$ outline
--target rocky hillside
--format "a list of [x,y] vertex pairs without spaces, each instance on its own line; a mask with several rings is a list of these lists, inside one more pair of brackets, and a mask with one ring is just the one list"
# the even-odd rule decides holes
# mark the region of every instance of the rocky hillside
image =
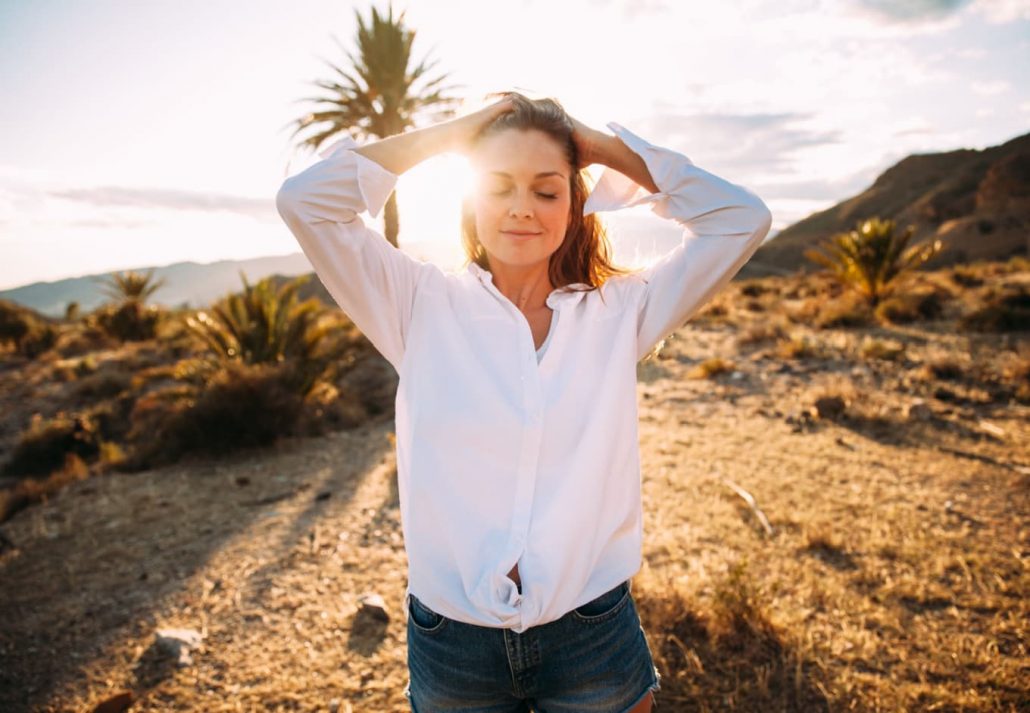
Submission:
[[976,260],[1006,259],[1014,255],[1026,254],[1030,243],[1030,133],[1000,145],[981,150],[958,150],[944,153],[911,155],[880,175],[867,190],[826,210],[814,214],[790,226],[760,248],[753,261],[743,269],[741,276],[756,276],[800,269],[811,272],[816,266],[803,257],[804,251],[836,233],[849,230],[860,220],[873,216],[895,219],[900,227],[916,226],[913,242],[939,237],[946,248],[926,267],[937,267]]

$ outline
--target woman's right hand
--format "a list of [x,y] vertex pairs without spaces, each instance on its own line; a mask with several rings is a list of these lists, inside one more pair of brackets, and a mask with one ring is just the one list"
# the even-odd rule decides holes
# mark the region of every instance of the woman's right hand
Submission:
[[503,98],[481,109],[463,116],[449,120],[442,125],[448,129],[448,149],[462,153],[467,153],[471,147],[471,142],[481,129],[493,121],[498,117],[514,109],[514,103],[508,95]]

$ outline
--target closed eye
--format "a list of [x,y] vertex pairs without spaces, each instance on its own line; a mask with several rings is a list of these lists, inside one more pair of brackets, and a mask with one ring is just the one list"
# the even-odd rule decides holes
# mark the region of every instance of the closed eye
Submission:
[[[554,200],[558,197],[557,194],[550,194],[541,192],[537,192],[537,195],[547,200]],[[499,191],[492,191],[490,195],[501,196],[506,195],[510,190],[501,190]]]

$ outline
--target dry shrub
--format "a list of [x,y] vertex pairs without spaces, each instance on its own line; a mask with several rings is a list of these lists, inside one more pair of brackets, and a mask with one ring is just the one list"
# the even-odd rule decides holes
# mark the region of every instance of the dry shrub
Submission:
[[842,298],[822,303],[818,312],[813,322],[813,326],[821,329],[830,328],[843,328],[867,326],[872,321],[872,311],[864,302],[856,299]]
[[916,373],[922,380],[929,381],[941,380],[952,381],[962,381],[966,376],[966,372],[962,364],[953,359],[939,359],[925,363]]
[[939,317],[943,314],[945,300],[951,296],[940,290],[924,290],[922,291],[896,295],[888,298],[879,303],[875,310],[875,316],[881,321],[898,324],[909,323],[921,320],[931,320]]
[[787,309],[787,315],[791,322],[821,329],[828,328],[842,328],[867,326],[872,320],[872,310],[866,302],[849,293],[836,298],[828,299],[824,296],[816,296],[805,299],[800,305]]
[[371,415],[359,395],[347,388],[341,389],[331,383],[319,381],[305,399],[305,409],[297,431],[307,436],[321,435],[331,431],[355,428],[366,422]]
[[16,513],[34,503],[43,502],[72,482],[90,477],[89,467],[82,458],[73,452],[67,452],[60,468],[49,473],[46,477],[41,479],[29,478],[22,479],[11,488],[0,491],[0,523],[4,522]]
[[814,338],[803,334],[794,334],[778,341],[776,347],[776,354],[779,358],[788,359],[827,358],[829,353],[825,346]]
[[776,287],[768,284],[763,279],[743,281],[740,286],[740,294],[749,297],[757,297],[769,293],[775,294],[778,291]]
[[104,305],[87,316],[87,326],[97,327],[111,337],[123,341],[139,341],[153,339],[156,335],[160,324],[166,316],[166,311],[155,305],[146,305],[135,299],[128,299],[120,303]]
[[674,710],[688,709],[709,710],[703,702],[718,703],[727,710],[804,712],[829,710],[821,668],[805,656],[787,633],[770,620],[764,594],[747,571],[747,559],[742,559],[730,565],[727,573],[714,583],[712,602],[707,606],[676,582],[653,577],[634,581],[633,597],[661,677],[661,688],[655,696],[659,706]]
[[195,452],[210,455],[221,455],[241,449],[271,445],[281,436],[294,435],[303,406],[302,398],[287,383],[289,377],[280,365],[262,364],[250,365],[229,361],[212,379],[206,388],[193,399],[191,386],[183,385],[152,394],[148,402],[137,404],[139,412],[146,408],[146,421],[156,422],[154,429],[141,430],[136,423],[131,438],[137,447],[126,463],[131,468],[150,467],[179,460],[183,454]]
[[893,340],[875,338],[867,335],[863,339],[859,347],[859,356],[864,360],[872,359],[888,361],[897,361],[903,358],[905,354],[906,348],[903,343]]
[[840,415],[844,414],[859,398],[859,391],[848,377],[840,375],[835,375],[810,391],[808,397],[814,405],[820,401],[827,402],[839,400],[843,405]]
[[108,335],[98,327],[82,325],[62,332],[54,348],[57,353],[64,357],[73,357],[113,348],[118,345],[118,340]]
[[1002,371],[1002,378],[1013,387],[1013,395],[1017,401],[1023,404],[1030,404],[1030,355],[1024,354],[1013,362],[1005,366]]
[[713,378],[722,374],[732,372],[736,366],[732,362],[718,357],[713,357],[704,360],[693,367],[687,374],[688,378],[697,379],[702,379]]
[[730,313],[728,307],[720,301],[712,301],[703,307],[692,319],[708,323],[731,323]]
[[749,325],[736,337],[735,343],[738,348],[778,340],[787,337],[787,330],[782,321],[770,321],[764,320],[758,323]]
[[950,279],[957,285],[963,287],[975,287],[983,284],[983,278],[976,269],[968,265],[957,265],[951,271],[949,275]]
[[960,328],[970,331],[988,332],[1021,331],[1030,329],[1030,289],[1025,284],[1007,285],[999,290],[988,290],[980,307],[962,316],[959,321]]
[[64,412],[60,412],[51,419],[34,419],[27,430],[20,435],[9,461],[4,465],[3,474],[20,477],[35,476],[45,476],[64,465],[69,454],[73,454],[84,460],[94,459],[99,451],[99,433],[93,420],[86,414],[70,415]]
[[74,386],[73,397],[80,399],[104,399],[116,395],[131,386],[132,382],[131,376],[118,368],[105,369],[81,378]]

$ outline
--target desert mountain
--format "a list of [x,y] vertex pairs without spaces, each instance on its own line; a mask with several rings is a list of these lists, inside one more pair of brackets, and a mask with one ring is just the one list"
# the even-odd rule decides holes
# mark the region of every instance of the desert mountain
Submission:
[[858,221],[874,216],[895,219],[900,230],[911,224],[916,230],[912,243],[940,237],[945,249],[926,266],[937,267],[976,260],[1006,259],[1014,255],[1027,253],[1030,242],[1030,136],[1029,132],[997,146],[980,150],[964,149],[940,153],[910,155],[884,172],[863,192],[789,226],[773,239],[764,244],[744,269],[742,275],[753,276],[798,270],[811,271],[817,267],[803,256],[804,250],[837,233],[852,229]]

